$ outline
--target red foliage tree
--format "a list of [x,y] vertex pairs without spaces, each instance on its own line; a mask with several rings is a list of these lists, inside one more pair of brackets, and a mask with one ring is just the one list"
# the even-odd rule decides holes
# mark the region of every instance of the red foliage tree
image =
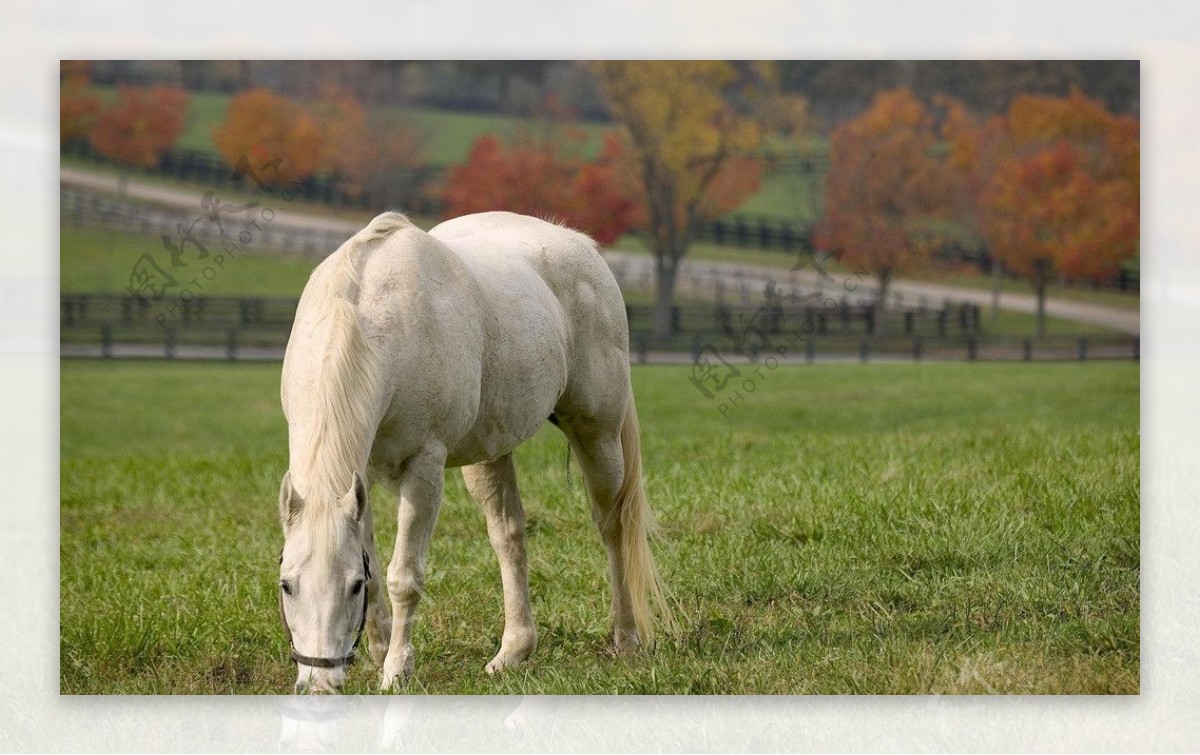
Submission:
[[101,109],[101,103],[98,96],[90,90],[86,67],[66,65],[72,61],[64,61],[63,67],[64,77],[62,81],[60,95],[60,144],[86,139],[91,132]]
[[605,134],[602,151],[597,160],[584,164],[576,177],[575,185],[577,204],[572,216],[599,244],[612,244],[629,229],[645,227],[646,217],[642,188],[632,177],[627,165],[628,155],[623,142],[617,134]]
[[476,139],[465,162],[449,171],[443,195],[449,216],[492,210],[503,210],[556,219],[589,234],[600,244],[609,244],[639,221],[641,204],[632,185],[625,179],[621,166],[621,142],[614,137],[607,138],[600,157],[590,162],[578,157],[572,149],[573,144],[554,136],[539,140],[519,139],[506,146],[496,136],[486,135]]
[[836,128],[831,137],[829,170],[826,178],[824,216],[818,227],[817,244],[828,249],[836,249],[847,263],[868,269],[879,281],[879,301],[884,301],[892,277],[924,261],[928,251],[927,235],[919,230],[920,221],[937,214],[943,188],[932,152],[936,141],[931,115],[907,88],[880,93],[868,111]]
[[91,142],[97,151],[115,161],[122,169],[120,188],[124,191],[129,169],[135,167],[151,167],[157,164],[159,157],[177,141],[184,129],[189,98],[186,92],[179,88],[167,87],[138,88],[120,87],[116,103],[100,114],[91,133]]

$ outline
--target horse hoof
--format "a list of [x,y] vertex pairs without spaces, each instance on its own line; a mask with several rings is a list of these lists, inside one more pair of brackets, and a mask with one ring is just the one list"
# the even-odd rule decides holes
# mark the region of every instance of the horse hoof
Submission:
[[383,664],[383,670],[381,676],[381,691],[392,692],[396,691],[405,684],[412,674],[414,665],[411,646],[403,653],[398,655],[394,653],[388,655]]
[[638,651],[641,645],[640,639],[636,631],[630,630],[623,632],[619,631],[614,633],[614,649],[618,655],[627,655],[632,654]]
[[491,660],[485,667],[486,673],[491,676],[495,676],[521,665],[527,658],[514,658],[502,653]]

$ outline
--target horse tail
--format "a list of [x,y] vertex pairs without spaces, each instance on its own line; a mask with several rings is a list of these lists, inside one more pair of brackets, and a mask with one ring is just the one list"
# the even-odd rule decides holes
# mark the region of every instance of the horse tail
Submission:
[[328,338],[317,383],[317,431],[314,436],[311,461],[315,478],[340,495],[349,489],[354,471],[365,472],[366,458],[378,418],[375,397],[379,396],[382,383],[380,367],[359,318],[357,301],[361,285],[361,273],[366,253],[375,242],[384,240],[397,231],[413,225],[405,216],[396,212],[385,212],[374,219],[339,248],[333,268],[326,279],[323,300],[328,324]]
[[675,626],[674,618],[648,542],[649,536],[654,531],[654,519],[645,492],[641,471],[640,437],[638,417],[631,388],[621,431],[621,442],[624,465],[624,476],[618,492],[616,505],[621,519],[621,537],[619,546],[625,567],[625,578],[631,601],[631,608],[638,633],[643,642],[650,642],[654,635],[654,614],[658,614],[662,626],[670,632]]

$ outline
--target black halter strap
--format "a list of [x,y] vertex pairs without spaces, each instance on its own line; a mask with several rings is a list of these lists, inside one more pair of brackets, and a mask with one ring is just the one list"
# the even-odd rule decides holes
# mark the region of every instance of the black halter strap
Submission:
[[[293,662],[316,668],[333,668],[351,665],[355,658],[355,652],[361,641],[365,626],[368,606],[368,583],[371,576],[368,555],[365,548],[362,555],[364,571],[363,602],[362,611],[354,642],[350,651],[346,656],[335,658],[309,657],[301,654],[295,649],[293,639],[284,608],[283,589],[281,585],[279,599],[279,613],[285,636],[290,648],[290,657]],[[282,564],[282,552],[279,559]]]

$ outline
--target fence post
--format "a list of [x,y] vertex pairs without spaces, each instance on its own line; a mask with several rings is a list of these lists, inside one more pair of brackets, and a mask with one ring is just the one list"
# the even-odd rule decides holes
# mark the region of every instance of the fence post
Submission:
[[228,330],[227,345],[227,359],[230,361],[235,361],[237,357],[237,350],[238,346],[237,339],[237,330],[233,328]]
[[860,361],[867,363],[869,356],[869,346],[867,337],[863,337],[860,341],[860,347],[859,351]]
[[806,362],[811,363],[815,360],[815,344],[814,339],[808,338],[805,342],[805,356]]
[[913,339],[913,355],[914,361],[920,361],[922,356],[922,341],[919,336]]
[[969,361],[975,361],[977,356],[977,343],[975,338],[967,338],[967,357]]
[[1082,361],[1087,359],[1087,339],[1082,337],[1078,339],[1078,359]]
[[101,352],[103,359],[111,358],[112,354],[112,337],[111,326],[105,325],[102,329],[102,345]]
[[170,360],[175,358],[175,351],[176,341],[175,330],[172,326],[166,329],[164,341],[164,348],[165,358]]
[[1023,361],[1032,361],[1033,346],[1033,342],[1031,338],[1025,338],[1023,342]]
[[914,329],[914,314],[911,310],[904,312],[904,329],[905,335],[909,336],[913,335]]
[[648,349],[646,336],[643,333],[638,339],[637,350],[639,363],[644,364],[647,362]]
[[939,337],[943,337],[946,335],[948,314],[946,309],[944,307],[938,312],[937,319],[937,333]]

